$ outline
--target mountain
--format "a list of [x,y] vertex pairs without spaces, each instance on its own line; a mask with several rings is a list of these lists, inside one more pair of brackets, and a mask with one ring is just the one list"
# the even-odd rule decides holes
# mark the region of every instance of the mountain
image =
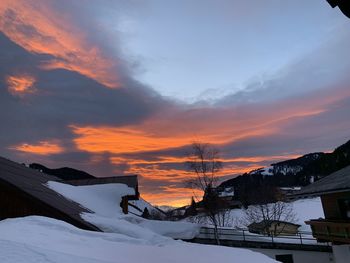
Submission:
[[304,155],[298,158],[271,164],[271,166],[258,169],[226,181],[222,182],[220,186],[227,187],[233,186],[237,195],[244,198],[249,192],[263,184],[268,184],[274,186],[282,187],[303,186],[307,185],[349,165],[350,165],[350,140],[344,144],[336,148],[333,152],[329,153],[317,152]]
[[30,168],[41,171],[44,173],[55,176],[63,180],[70,180],[87,179],[91,179],[95,178],[95,177],[83,171],[67,167],[52,169],[48,168],[43,165],[37,163],[33,163],[29,165]]

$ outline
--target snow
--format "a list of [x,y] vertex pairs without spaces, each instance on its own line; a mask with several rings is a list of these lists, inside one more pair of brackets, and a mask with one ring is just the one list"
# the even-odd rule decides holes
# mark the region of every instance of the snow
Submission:
[[176,207],[164,205],[160,206],[158,206],[158,208],[165,212],[168,212],[173,210],[177,208]]
[[227,187],[222,190],[224,191],[219,191],[219,197],[230,197],[234,196],[234,187]]
[[173,222],[149,220],[133,215],[124,215],[119,205],[122,196],[132,193],[133,189],[129,189],[126,185],[116,184],[84,186],[73,186],[55,182],[48,182],[47,186],[68,198],[91,210],[91,213],[83,213],[81,217],[107,232],[96,232],[79,229],[65,222],[49,218],[37,216],[4,220],[0,222],[0,263],[34,263],[41,262],[62,263],[106,263],[110,262],[119,263],[150,262],[155,263],[170,262],[191,262],[198,260],[203,263],[216,261],[246,263],[253,262],[271,263],[275,261],[261,254],[249,250],[216,246],[211,246],[188,243],[171,238],[193,238],[199,232],[199,225],[183,222]]
[[[312,219],[316,219],[324,217],[323,209],[320,198],[313,198],[297,200],[291,203],[296,216],[296,220],[294,223],[301,225],[298,230],[301,232],[302,242],[299,235],[281,236],[275,237],[273,238],[266,236],[250,233],[247,229],[244,209],[231,209],[229,216],[232,220],[232,224],[225,227],[219,227],[219,235],[220,239],[233,240],[239,240],[282,243],[306,244],[328,245],[325,243],[318,243],[316,239],[312,235],[310,226],[305,224],[305,221]],[[214,232],[209,220],[202,219],[201,222],[209,228],[202,229],[201,233],[196,237],[203,238],[214,238]],[[184,220],[197,220],[188,218]],[[230,221],[227,217],[227,222],[231,222]]]
[[305,220],[306,221],[313,219],[325,218],[322,205],[321,200],[319,197],[315,197],[317,198],[312,198],[296,200],[297,201],[292,202],[293,206],[293,208],[297,216],[297,221],[296,223],[301,225],[301,226],[298,231],[304,231],[311,232],[311,230],[310,226],[305,224]]
[[273,175],[273,167],[272,166],[268,166],[270,167],[263,168],[261,174],[263,175],[267,175],[268,176]]
[[0,221],[0,230],[1,234],[0,243],[0,262],[5,263],[63,263],[128,263],[145,262],[160,263],[167,262],[171,263],[180,262],[188,262],[199,261],[204,263],[216,261],[242,263],[255,262],[268,263],[277,262],[264,255],[244,249],[215,246],[198,245],[169,239],[155,246],[150,239],[140,239],[116,233],[105,233],[88,231],[79,229],[67,223],[54,219],[36,216],[29,217],[12,219]]
[[[305,224],[305,221],[312,219],[324,218],[323,210],[320,198],[316,198],[302,199],[291,202],[296,218],[294,223],[301,225],[298,230],[302,232],[303,244],[311,244],[326,245],[326,243],[317,243],[317,240],[312,237],[311,229],[310,226]],[[245,220],[245,213],[244,209],[231,209],[229,216],[232,220],[232,225],[228,225],[227,227],[223,228],[219,231],[219,235],[221,239],[236,240],[245,240],[267,242],[272,242],[271,237],[267,237],[251,233],[246,230],[243,235],[243,230],[247,228],[247,220]],[[280,236],[278,237],[274,237],[274,242],[287,243],[296,243],[300,244],[300,236]],[[214,236],[211,229],[207,229],[205,234],[203,231],[196,237],[209,238]],[[210,227],[210,221],[200,220],[208,227]],[[194,219],[188,218],[184,220],[192,220],[197,221]],[[220,236],[220,231],[223,233]]]
[[96,213],[102,216],[111,217],[121,214],[122,212],[120,205],[121,200],[123,196],[130,195],[134,194],[134,190],[126,185],[124,184],[106,184],[94,185],[78,186],[74,186],[53,181],[49,181],[47,184],[49,188],[74,201]]
[[[324,218],[324,215],[321,201],[319,197],[315,198],[301,199],[300,200],[292,201],[293,210],[296,215],[296,221],[292,222],[300,225],[299,231],[307,231],[312,232],[309,226],[305,224],[305,221],[312,219]],[[236,220],[234,221],[240,222],[244,221],[245,214],[244,213],[244,209],[231,209],[231,216]],[[244,226],[240,223],[239,227],[243,228]]]
[[274,170],[273,166],[269,166],[267,167],[258,169],[250,172],[249,174],[261,174],[267,176],[272,176],[273,174],[273,170]]
[[82,205],[94,213],[84,213],[80,216],[85,220],[95,225],[105,232],[122,233],[137,238],[141,238],[145,236],[157,243],[159,238],[163,241],[164,236],[180,239],[192,239],[199,233],[200,225],[184,222],[171,222],[165,221],[149,220],[130,214],[124,215],[120,206],[122,196],[132,194],[134,190],[123,184],[106,184],[82,186],[74,186],[52,181],[48,181],[47,186],[64,196]]
[[159,218],[165,218],[165,214],[162,210],[158,209],[152,205],[142,198],[140,196],[139,200],[130,200],[129,203],[137,207],[138,209],[135,208],[131,206],[129,206],[129,211],[134,214],[141,216],[145,208],[147,208],[150,214],[155,213],[161,217]]
[[[302,199],[290,202],[293,208],[293,212],[295,213],[296,217],[293,223],[301,225],[298,231],[305,231],[312,232],[309,226],[305,224],[305,221],[312,219],[324,218],[324,214],[321,201],[319,197],[314,198]],[[237,228],[242,229],[246,228],[245,211],[243,208],[239,209],[232,209],[229,216],[233,221],[233,226]],[[188,218],[184,220],[189,220]]]

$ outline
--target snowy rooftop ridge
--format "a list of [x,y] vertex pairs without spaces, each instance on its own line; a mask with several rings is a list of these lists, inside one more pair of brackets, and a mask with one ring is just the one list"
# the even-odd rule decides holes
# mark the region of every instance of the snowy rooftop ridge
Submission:
[[[50,188],[69,199],[80,204],[84,207],[92,211],[93,213],[85,212],[80,215],[84,220],[96,226],[105,232],[124,233],[135,237],[139,237],[140,233],[145,233],[149,236],[159,235],[163,238],[167,237],[179,239],[193,239],[199,232],[200,226],[193,223],[150,220],[145,219],[141,217],[130,214],[127,215],[123,214],[120,206],[121,198],[134,190],[123,184],[85,185],[87,186],[74,186],[57,182],[51,181],[46,185]],[[133,232],[129,231],[133,228]]]
[[[97,227],[84,220],[79,215],[84,212],[88,212],[88,210],[71,200],[69,200],[51,189],[44,185],[49,181],[60,181],[56,177],[45,174],[4,158],[0,157],[0,180],[8,189],[7,194],[11,197],[15,197],[20,200],[19,207],[12,216],[24,216],[29,214],[38,213],[64,220],[78,227],[85,229],[99,231]],[[31,198],[33,202],[26,202],[27,198]],[[3,216],[6,217],[6,211]]]

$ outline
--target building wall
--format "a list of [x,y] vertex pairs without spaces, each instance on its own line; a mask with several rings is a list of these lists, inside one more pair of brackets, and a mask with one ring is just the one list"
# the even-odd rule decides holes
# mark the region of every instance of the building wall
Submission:
[[275,225],[277,230],[276,234],[277,233],[281,235],[283,234],[287,235],[291,235],[296,234],[298,230],[298,226],[294,225],[281,223],[274,222],[271,224],[270,231],[270,232],[274,232],[275,230]]
[[50,206],[31,196],[11,185],[7,183],[0,180],[0,220],[8,218],[22,217],[27,216],[36,215],[49,217],[65,221],[80,228],[92,230],[57,210]]
[[339,208],[338,201],[339,199],[343,199],[350,198],[350,191],[348,192],[343,192],[330,194],[322,195],[321,198],[323,208],[326,220],[327,219],[341,219],[342,216]]
[[335,259],[335,263],[349,263],[350,261],[350,245],[334,245],[333,247],[332,245],[334,257]]
[[39,215],[48,216],[49,211],[43,207],[34,199],[22,192],[13,187],[10,186],[4,183],[0,183],[0,219],[19,217],[27,216],[32,215]]
[[[332,253],[326,252],[305,251],[299,250],[293,250],[271,249],[250,248],[248,248],[251,250],[257,252],[259,252],[273,259],[276,259],[276,255],[292,254],[294,263],[344,263],[342,262],[334,262]],[[345,261],[349,263],[350,261]]]

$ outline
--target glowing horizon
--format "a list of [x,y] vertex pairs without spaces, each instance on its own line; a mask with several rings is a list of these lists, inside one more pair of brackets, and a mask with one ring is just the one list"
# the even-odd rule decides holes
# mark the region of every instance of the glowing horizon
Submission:
[[179,206],[188,203],[193,193],[183,184],[194,175],[184,169],[192,143],[198,141],[211,144],[220,151],[220,160],[224,165],[218,176],[221,180],[281,161],[316,151],[329,151],[350,139],[348,115],[350,111],[350,64],[348,20],[330,8],[326,1],[309,0],[261,1],[188,1],[182,0],[171,3],[151,0],[146,3],[117,1],[48,0],[3,0],[0,4],[0,109],[0,146],[2,154],[19,162],[37,162],[52,167],[67,166],[86,171],[98,177],[118,175],[139,174],[141,195],[154,204]]

